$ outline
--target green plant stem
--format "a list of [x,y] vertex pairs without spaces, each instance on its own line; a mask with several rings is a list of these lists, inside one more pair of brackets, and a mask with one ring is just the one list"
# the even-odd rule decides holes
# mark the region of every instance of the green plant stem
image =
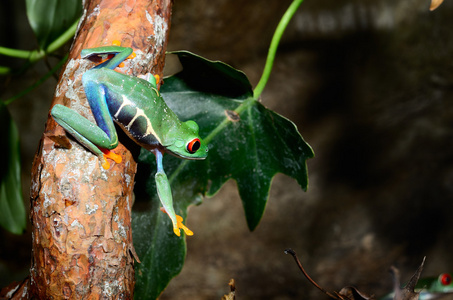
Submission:
[[66,62],[68,58],[68,54],[66,54],[66,55],[63,59],[58,62],[58,64],[54,67],[47,73],[32,85],[19,93],[8,99],[4,101],[4,105],[8,105],[17,99],[28,93],[40,85],[50,77],[54,73],[60,69],[65,62]]
[[0,66],[0,75],[9,74],[11,71],[12,70],[8,67],[6,67]]
[[42,50],[32,50],[34,51],[23,50],[13,49],[4,47],[0,47],[0,54],[7,56],[24,59],[29,59],[31,60],[36,58],[37,57],[41,57],[45,55],[45,52]]
[[53,52],[62,46],[73,37],[75,33],[80,19],[79,19],[73,23],[71,27],[70,27],[61,35],[48,46],[46,51],[47,53],[51,53]]
[[66,43],[70,39],[74,36],[79,20],[78,20],[59,37],[48,46],[46,50],[42,50],[42,49],[30,51],[24,50],[13,49],[4,47],[0,47],[0,54],[3,55],[24,59],[28,59],[32,63],[38,60],[43,58],[47,53],[52,53]]
[[257,100],[260,96],[269,79],[277,49],[282,36],[289,22],[303,1],[304,0],[294,0],[285,13],[281,19],[277,27],[272,39],[269,49],[264,69],[260,80],[255,88],[253,92],[253,97]]

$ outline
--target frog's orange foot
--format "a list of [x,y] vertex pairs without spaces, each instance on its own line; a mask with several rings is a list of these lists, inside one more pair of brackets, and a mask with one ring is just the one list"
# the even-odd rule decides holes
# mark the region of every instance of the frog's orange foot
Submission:
[[174,232],[175,230],[179,232],[180,230],[178,229],[182,229],[188,237],[193,235],[193,232],[182,223],[183,222],[183,218],[181,216],[177,215],[176,216],[177,220],[177,224],[178,228],[176,230],[174,227]]
[[[176,216],[176,224],[173,224],[173,229],[174,233],[178,236],[180,236],[180,229],[182,229],[188,237],[193,235],[193,232],[185,226],[182,222],[183,222],[183,218],[181,216],[177,215]],[[164,207],[161,207],[160,210],[165,213],[167,213]]]
[[111,159],[116,163],[118,164],[122,162],[122,158],[121,155],[116,154],[108,149],[102,148],[99,149],[103,152],[103,160],[102,167],[105,169],[109,169],[110,167],[110,165],[108,161],[107,162],[107,158]]

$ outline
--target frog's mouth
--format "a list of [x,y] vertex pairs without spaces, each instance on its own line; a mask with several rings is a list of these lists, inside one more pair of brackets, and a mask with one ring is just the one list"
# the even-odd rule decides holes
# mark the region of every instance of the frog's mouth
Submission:
[[[177,152],[172,150],[172,147],[174,147],[174,143],[171,143],[163,145],[159,143],[156,140],[156,143],[150,144],[145,144],[138,142],[137,143],[142,147],[147,150],[151,152],[158,151],[162,153],[167,153],[173,156],[184,159],[191,160],[202,160],[206,158],[207,156],[208,148],[209,147],[205,146],[205,152],[201,152],[205,155],[200,156],[200,152],[201,151],[197,151],[199,154],[197,155],[192,154],[188,153],[186,155],[180,151]],[[177,147],[175,147],[179,150],[181,149]]]
[[[207,157],[207,153],[206,156],[201,157],[185,155],[180,155],[182,154],[178,153],[171,151],[172,150],[168,148],[164,148],[163,151],[168,153],[176,157],[185,159],[190,160],[203,160]],[[208,152],[208,148],[206,146],[206,153]]]

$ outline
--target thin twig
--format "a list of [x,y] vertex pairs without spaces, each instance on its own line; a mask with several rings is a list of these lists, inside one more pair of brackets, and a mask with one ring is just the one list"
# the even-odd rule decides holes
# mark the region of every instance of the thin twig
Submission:
[[316,287],[328,296],[334,299],[349,299],[337,293],[335,295],[329,292],[320,286],[307,274],[297,256],[294,250],[290,249],[286,249],[284,252],[286,253],[284,254],[291,254],[296,262],[299,268],[307,279]]

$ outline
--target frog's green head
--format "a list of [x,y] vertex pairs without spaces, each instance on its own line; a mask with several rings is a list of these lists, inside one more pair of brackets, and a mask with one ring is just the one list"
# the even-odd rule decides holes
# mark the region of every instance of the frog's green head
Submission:
[[208,154],[208,146],[204,142],[198,135],[199,128],[196,122],[190,120],[182,123],[182,127],[177,137],[171,145],[165,146],[167,151],[176,156],[188,159],[200,160],[206,158]]

